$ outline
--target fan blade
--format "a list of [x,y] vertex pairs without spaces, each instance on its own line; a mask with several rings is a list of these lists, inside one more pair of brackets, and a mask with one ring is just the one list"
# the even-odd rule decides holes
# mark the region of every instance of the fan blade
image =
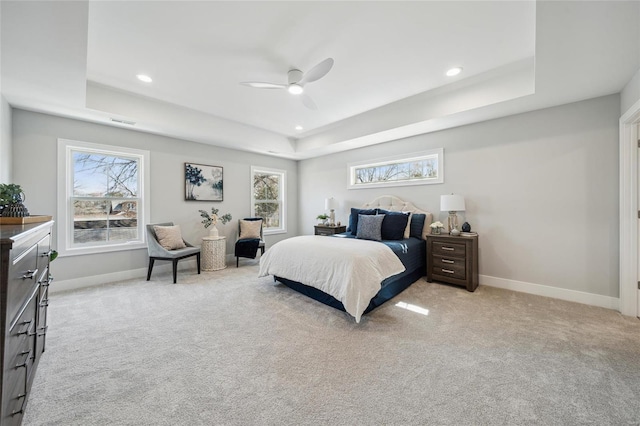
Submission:
[[332,58],[327,58],[315,66],[310,70],[306,73],[304,75],[300,83],[307,83],[312,82],[318,80],[326,75],[331,69],[333,67],[334,61]]
[[318,108],[317,106],[310,96],[306,94],[302,94],[301,100],[302,98],[302,103],[308,108],[312,110],[317,110]]
[[250,87],[256,88],[267,89],[282,89],[287,88],[287,85],[270,83],[264,82],[241,82],[240,84]]

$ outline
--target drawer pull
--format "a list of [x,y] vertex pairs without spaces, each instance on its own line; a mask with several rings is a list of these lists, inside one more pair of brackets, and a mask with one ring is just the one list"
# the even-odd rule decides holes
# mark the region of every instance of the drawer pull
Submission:
[[48,250],[50,251],[41,254],[40,256],[43,257],[49,257],[51,255],[52,251],[53,250]]
[[48,307],[49,305],[49,299],[45,299],[43,300],[39,303],[40,308],[41,307]]
[[50,275],[49,274],[47,281],[41,282],[40,281],[41,286],[46,287],[50,286],[51,282],[53,281],[53,277]]
[[445,269],[441,269],[443,273],[444,272],[450,274],[454,274],[455,272],[456,271]]
[[20,410],[16,411],[12,411],[11,416],[12,416],[23,413],[24,411],[25,406],[26,402],[26,393],[22,393],[24,394],[19,394],[15,399],[17,400],[22,398],[23,400]]
[[31,350],[27,351],[25,351],[20,353],[20,355],[27,355],[25,358],[23,363],[22,364],[18,364],[15,366],[16,368],[27,367],[28,360],[31,358]]
[[33,279],[36,274],[37,274],[38,270],[39,269],[34,269],[36,270],[27,270],[25,274],[21,277],[23,280],[28,279]]
[[456,250],[452,247],[442,246],[442,249],[445,250],[449,251],[453,251]]
[[443,259],[442,260],[443,263],[454,264],[455,262],[453,260]]
[[44,326],[39,329],[38,336],[45,336],[47,332],[48,328],[48,326]]
[[26,321],[23,322],[22,325],[26,325],[27,326],[24,331],[18,332],[17,335],[21,335],[26,334],[24,335],[29,335],[29,330],[30,330],[33,319],[32,320]]

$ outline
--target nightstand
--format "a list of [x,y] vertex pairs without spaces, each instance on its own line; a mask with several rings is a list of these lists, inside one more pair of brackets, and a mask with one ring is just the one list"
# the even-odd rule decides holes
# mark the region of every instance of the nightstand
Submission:
[[463,286],[472,293],[478,286],[478,236],[453,236],[446,234],[440,235],[427,235],[427,282],[436,281]]
[[346,226],[333,226],[317,225],[315,226],[314,227],[315,231],[315,235],[323,235],[325,236],[337,234],[341,233],[346,232]]

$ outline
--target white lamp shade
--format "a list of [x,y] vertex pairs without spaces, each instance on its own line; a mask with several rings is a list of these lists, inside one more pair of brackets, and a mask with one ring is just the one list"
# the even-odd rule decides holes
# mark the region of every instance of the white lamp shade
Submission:
[[464,197],[457,195],[451,194],[449,195],[441,195],[441,211],[465,211],[465,204]]
[[336,200],[332,197],[325,199],[325,210],[337,209],[337,204]]

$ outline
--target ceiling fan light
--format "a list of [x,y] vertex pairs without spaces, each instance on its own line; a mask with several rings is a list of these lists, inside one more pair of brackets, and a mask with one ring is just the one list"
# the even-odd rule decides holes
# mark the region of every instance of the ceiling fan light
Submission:
[[293,83],[289,85],[288,88],[289,93],[296,95],[302,94],[304,90],[302,86],[296,83]]
[[462,67],[456,67],[449,69],[446,73],[447,76],[455,76],[461,73],[462,69]]

